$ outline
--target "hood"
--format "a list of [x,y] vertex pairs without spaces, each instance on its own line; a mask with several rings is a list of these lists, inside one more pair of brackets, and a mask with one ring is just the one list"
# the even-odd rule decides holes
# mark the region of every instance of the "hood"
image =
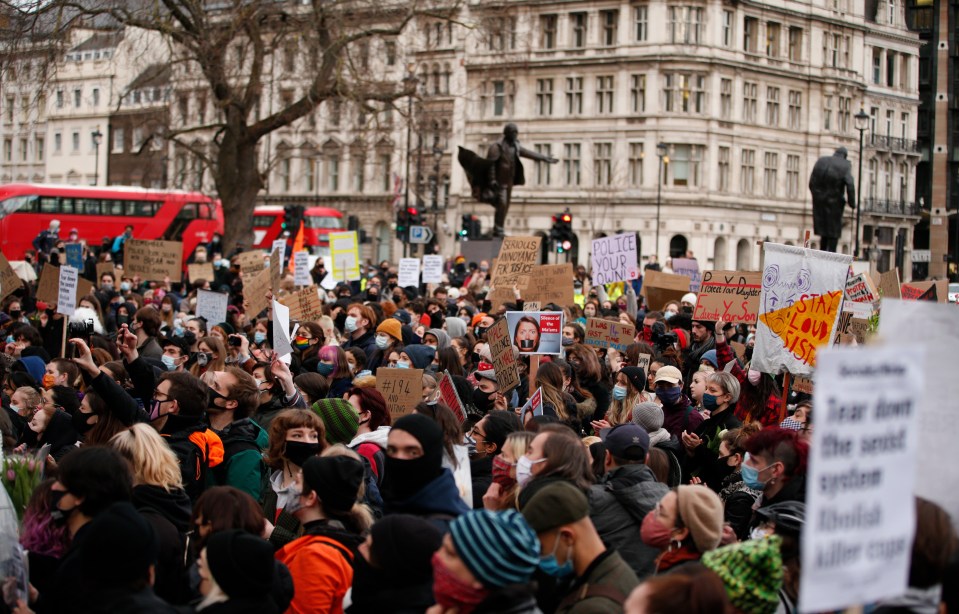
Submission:
[[435,353],[434,347],[418,344],[416,345],[408,345],[402,350],[411,358],[412,364],[412,368],[419,369],[424,369],[430,365],[434,359]]
[[465,336],[466,332],[466,323],[461,319],[457,317],[446,318],[445,323],[448,335],[452,338]]
[[434,514],[450,515],[456,517],[466,513],[470,510],[461,497],[452,474],[449,469],[444,469],[441,474],[408,499],[400,501],[384,501],[386,512],[390,514],[405,513],[422,516]]
[[70,414],[59,410],[54,412],[47,426],[39,443],[40,445],[47,444],[51,444],[51,454],[55,454],[65,447],[75,445],[79,438],[78,435],[72,425],[72,420]]
[[138,485],[133,488],[132,502],[137,509],[147,508],[157,512],[173,524],[179,532],[183,533],[189,530],[192,510],[191,500],[183,489],[175,489],[168,492],[161,487],[152,485]]
[[19,360],[24,366],[27,373],[32,376],[38,385],[42,382],[43,377],[45,373],[45,362],[38,356],[27,356],[19,359]]
[[432,334],[436,337],[438,342],[437,349],[438,350],[444,349],[450,347],[450,336],[444,331],[440,329],[436,328],[427,329],[427,333]]
[[378,445],[385,450],[387,446],[387,441],[391,426],[381,426],[376,430],[371,432],[358,435],[349,442],[348,447],[353,448],[364,443],[373,443]]
[[266,448],[268,444],[268,433],[250,418],[245,418],[233,422],[225,429],[221,432],[217,432],[223,441],[225,446],[229,441],[244,440],[254,442],[261,450]]

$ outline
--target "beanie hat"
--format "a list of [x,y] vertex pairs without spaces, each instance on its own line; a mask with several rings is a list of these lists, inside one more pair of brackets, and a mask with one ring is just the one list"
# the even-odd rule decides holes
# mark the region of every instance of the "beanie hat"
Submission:
[[431,364],[435,356],[435,349],[430,346],[419,344],[405,346],[403,350],[411,359],[413,368],[420,369],[424,369]]
[[620,372],[623,373],[630,383],[637,391],[644,391],[647,385],[646,373],[642,368],[634,366],[628,366],[621,369]]
[[783,582],[783,566],[780,552],[781,538],[775,535],[763,539],[749,540],[720,548],[704,554],[701,560],[702,564],[716,573],[723,582],[732,605],[745,614],[773,614],[777,609],[779,602],[779,592]]
[[386,318],[376,329],[376,333],[383,333],[388,335],[398,342],[402,342],[402,338],[401,323],[396,318]]
[[682,297],[680,303],[689,303],[695,306],[697,302],[697,296],[695,293],[689,292]]
[[697,549],[701,553],[705,553],[716,548],[720,544],[724,519],[723,503],[717,494],[708,488],[692,485],[677,486],[677,507],[681,520],[689,530]]
[[377,521],[371,528],[370,560],[373,565],[389,573],[387,577],[398,585],[415,584],[431,580],[432,576],[431,560],[433,553],[440,548],[443,540],[443,533],[436,525],[421,517],[405,514],[390,514]]
[[530,498],[522,508],[522,513],[530,527],[536,532],[540,533],[581,520],[589,515],[589,505],[585,494],[572,484],[563,480],[558,480],[544,486]]
[[158,542],[152,526],[130,503],[125,501],[115,503],[95,517],[89,526],[88,533],[94,539],[83,543],[79,553],[83,578],[98,587],[120,587],[146,577],[149,566],[156,563],[158,552]]
[[521,514],[513,510],[494,512],[486,510],[474,510],[458,517],[450,525],[450,534],[457,553],[472,573],[486,588],[495,589],[511,584],[527,584],[540,562],[540,542]]
[[39,384],[42,380],[45,373],[46,364],[43,359],[38,356],[22,356],[19,360],[28,374]]
[[215,581],[231,599],[255,599],[265,597],[272,591],[274,575],[274,549],[270,543],[256,536],[241,530],[229,530],[214,533],[209,537],[206,547],[208,568]]
[[214,326],[221,329],[229,335],[235,334],[235,330],[233,326],[227,322],[220,322]]
[[701,357],[701,361],[708,361],[714,368],[718,368],[718,363],[716,351],[715,349],[711,349],[703,354]]
[[312,457],[305,461],[302,467],[303,482],[319,497],[324,511],[347,512],[352,509],[357,500],[359,490],[364,478],[364,464],[357,459],[347,456],[330,456],[328,457]]
[[479,325],[483,318],[485,318],[488,314],[481,312],[475,314],[472,318],[471,322],[470,327],[473,328]]
[[413,436],[420,444],[424,451],[424,457],[431,457],[437,468],[441,468],[444,448],[442,429],[437,422],[427,416],[413,413],[402,417],[394,422],[392,429],[406,432]]
[[444,349],[451,346],[450,336],[444,331],[438,328],[429,328],[425,334],[430,334],[437,338],[437,350]]
[[317,400],[312,406],[312,410],[323,420],[326,431],[326,440],[331,444],[341,443],[348,444],[356,435],[359,425],[359,418],[357,412],[349,402],[343,399],[335,398]]
[[653,402],[643,402],[635,405],[633,409],[633,422],[638,425],[643,427],[648,433],[652,433],[663,428],[664,420],[664,413],[661,407],[657,404]]

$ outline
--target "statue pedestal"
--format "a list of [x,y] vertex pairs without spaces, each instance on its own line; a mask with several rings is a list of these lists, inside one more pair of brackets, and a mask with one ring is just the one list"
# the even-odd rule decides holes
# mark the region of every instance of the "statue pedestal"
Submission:
[[478,263],[484,259],[491,263],[492,259],[498,256],[503,240],[500,236],[490,239],[464,240],[460,242],[460,252],[465,258],[467,263],[472,262]]

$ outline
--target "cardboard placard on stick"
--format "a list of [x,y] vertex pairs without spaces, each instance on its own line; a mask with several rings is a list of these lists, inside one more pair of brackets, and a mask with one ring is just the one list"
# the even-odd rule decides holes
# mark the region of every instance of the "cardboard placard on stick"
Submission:
[[301,290],[283,297],[278,301],[290,308],[290,319],[297,322],[312,321],[316,321],[323,315],[322,310],[323,304],[319,297],[316,286],[309,286]]
[[160,281],[168,277],[173,281],[179,281],[182,273],[182,256],[183,246],[181,242],[175,241],[147,240],[130,239],[125,242],[124,249],[124,270],[126,275],[131,277],[137,275],[144,280]]
[[265,258],[266,256],[265,252],[261,250],[243,251],[237,255],[237,261],[242,272],[253,273],[266,268]]
[[721,320],[735,324],[740,323],[755,324],[758,316],[761,290],[761,272],[745,272],[712,270],[703,272],[702,279],[693,318],[711,321]]
[[635,342],[636,331],[634,326],[623,324],[617,321],[595,318],[588,318],[587,323],[585,345],[603,348],[612,348],[624,352],[628,346]]
[[0,299],[4,298],[16,290],[22,287],[22,282],[5,256],[0,252]]
[[79,274],[78,269],[66,265],[59,268],[58,284],[59,282],[58,292],[57,311],[62,314],[68,316],[73,316],[78,302],[76,293]]
[[574,304],[573,278],[574,274],[572,262],[553,265],[541,265],[533,267],[526,288],[522,294],[524,301],[536,301],[543,305],[551,303],[564,307]]
[[203,290],[201,289],[197,291],[197,298],[195,310],[196,315],[205,318],[210,326],[226,321],[227,312],[229,303],[229,294]]
[[[48,264],[44,266],[39,279],[35,296],[37,300],[45,302],[49,305],[54,306],[58,304],[59,294],[59,280],[60,276],[59,267]],[[81,277],[77,279],[75,304],[79,302],[80,298],[92,293],[94,288],[93,284],[84,278]]]
[[669,274],[647,269],[644,274],[641,292],[651,310],[661,310],[667,302],[674,300],[679,301],[685,294],[689,292],[690,280],[688,276]]
[[519,377],[509,333],[508,323],[505,318],[501,318],[491,327],[487,331],[486,336],[493,362],[500,393],[506,393],[519,385]]
[[416,405],[422,401],[422,382],[423,370],[417,369],[381,368],[376,370],[376,388],[382,395],[386,401],[393,423],[399,418],[413,412]]
[[503,241],[499,254],[491,271],[491,281],[499,288],[511,291],[515,283],[521,290],[527,287],[532,270],[539,260],[541,237],[507,237]]
[[462,402],[456,389],[449,371],[445,371],[438,385],[442,401],[452,410],[461,424],[466,421],[466,413]]
[[252,318],[267,308],[270,304],[267,295],[271,288],[271,270],[265,269],[252,274],[245,274],[242,276],[243,284],[243,293],[248,316]]
[[[200,280],[205,280],[213,283],[215,274],[212,262],[207,262],[205,263],[193,263],[187,265],[189,282],[194,283]],[[241,271],[247,273],[246,268]]]
[[280,281],[282,277],[283,253],[284,253],[278,246],[272,253],[270,258],[269,275],[268,279],[269,285],[274,291],[278,291]]

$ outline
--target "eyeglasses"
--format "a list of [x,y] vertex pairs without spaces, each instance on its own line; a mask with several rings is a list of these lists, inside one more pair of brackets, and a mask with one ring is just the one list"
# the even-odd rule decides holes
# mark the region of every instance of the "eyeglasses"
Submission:
[[477,430],[478,429],[474,426],[468,433],[469,436],[474,437],[478,436],[485,440],[485,434]]

